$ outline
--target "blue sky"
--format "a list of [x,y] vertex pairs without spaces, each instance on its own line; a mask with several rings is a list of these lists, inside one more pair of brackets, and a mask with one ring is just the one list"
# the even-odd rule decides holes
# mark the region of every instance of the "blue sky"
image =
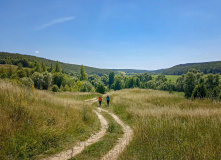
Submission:
[[39,0],[35,1],[31,0],[0,0],[0,51],[32,55],[74,64],[81,64],[93,67],[102,68],[117,68],[144,69],[151,70],[171,67],[178,64],[195,62],[216,61],[221,60],[221,0],[116,0]]

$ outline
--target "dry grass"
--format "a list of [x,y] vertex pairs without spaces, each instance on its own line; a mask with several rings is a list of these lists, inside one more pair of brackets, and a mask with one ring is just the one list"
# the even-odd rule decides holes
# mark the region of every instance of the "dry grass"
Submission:
[[34,90],[19,87],[16,85],[6,81],[0,80],[0,155],[0,159],[35,159],[37,155],[42,155],[38,159],[46,154],[50,154],[60,150],[68,148],[79,140],[83,140],[90,136],[94,132],[99,129],[99,122],[96,116],[92,112],[91,108],[86,104],[78,100],[61,98],[55,94],[45,91]]
[[120,157],[119,159],[219,159],[221,156],[220,148],[221,150],[221,102],[213,101],[207,99],[194,101],[185,99],[185,98],[176,94],[170,94],[166,92],[152,90],[132,89],[127,89],[125,90],[109,93],[112,99],[111,104],[115,113],[119,115],[122,119],[133,127],[134,131],[134,138],[128,147]]

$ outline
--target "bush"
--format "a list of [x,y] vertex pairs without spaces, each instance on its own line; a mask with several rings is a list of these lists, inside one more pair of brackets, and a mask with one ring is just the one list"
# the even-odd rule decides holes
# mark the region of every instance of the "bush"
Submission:
[[200,98],[205,98],[207,94],[207,90],[204,84],[200,84],[196,86],[193,91],[192,96],[193,99]]
[[91,92],[93,90],[93,86],[90,82],[86,81],[83,81],[81,87],[80,91],[83,92]]
[[106,92],[106,89],[103,82],[99,82],[99,83],[96,89],[96,92],[103,94]]
[[26,86],[31,88],[32,86],[33,84],[34,86],[34,83],[32,79],[27,77],[23,77],[22,79],[21,77],[21,81],[22,85]]
[[53,93],[54,92],[58,92],[59,89],[57,85],[53,85],[52,88]]

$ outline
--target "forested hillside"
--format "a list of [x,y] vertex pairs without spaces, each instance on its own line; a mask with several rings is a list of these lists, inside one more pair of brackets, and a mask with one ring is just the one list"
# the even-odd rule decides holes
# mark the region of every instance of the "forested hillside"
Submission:
[[167,69],[163,70],[162,73],[168,75],[180,75],[185,74],[187,73],[189,69],[195,69],[200,71],[204,73],[205,74],[213,73],[214,74],[218,74],[216,73],[220,74],[221,72],[221,61],[215,61],[213,62],[196,63],[190,63],[177,65]]
[[[16,53],[17,54],[5,52],[0,52],[0,64],[12,64],[16,65],[19,63],[23,63],[25,59],[26,60],[30,62],[39,61],[40,63],[44,63],[46,66],[50,67],[51,65],[55,66],[56,65],[56,61],[48,59],[38,57],[29,55],[24,55]],[[89,75],[94,74],[96,74],[100,76],[105,74],[109,74],[112,70],[113,71],[117,74],[118,73],[122,73],[122,72],[128,75],[131,75],[140,73],[144,73],[148,72],[149,73],[153,71],[142,70],[126,69],[102,69],[91,67],[85,66],[85,70]],[[60,62],[60,64],[64,73],[66,73],[70,75],[79,75],[80,71],[80,65],[72,64],[71,64]],[[26,66],[23,64],[24,67],[28,67],[30,66]]]
[[[40,63],[44,63],[46,66],[50,67],[51,65],[55,66],[56,65],[56,61],[51,60],[34,56],[28,55],[24,55],[16,53],[17,54],[12,53],[2,52],[0,52],[0,64],[12,64],[17,65],[18,63],[24,63],[24,61],[32,62],[39,61]],[[63,72],[68,74],[73,75],[79,74],[80,69],[80,65],[71,64],[65,63],[60,62],[60,64],[63,70]],[[97,75],[109,74],[110,71],[109,70],[101,69],[90,67],[85,66],[85,69],[88,74],[99,74]],[[31,66],[26,66],[23,64],[23,67],[29,67]]]

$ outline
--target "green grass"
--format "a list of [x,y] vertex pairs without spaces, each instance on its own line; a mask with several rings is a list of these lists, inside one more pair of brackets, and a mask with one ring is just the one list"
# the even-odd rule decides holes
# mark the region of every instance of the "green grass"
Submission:
[[[172,80],[170,81],[176,83],[177,79],[181,76],[177,75],[165,75],[165,76],[167,79],[167,81]],[[152,77],[156,79],[156,77],[159,75],[151,75]]]
[[46,91],[33,90],[17,86],[11,82],[0,80],[0,155],[0,159],[4,160],[7,159],[38,159],[58,152],[69,148],[75,144],[79,140],[85,140],[93,133],[99,130],[100,124],[98,118],[92,111],[91,107],[81,101],[73,100],[69,100],[57,97],[56,94]]
[[107,121],[108,121],[108,125],[107,134],[99,141],[89,146],[81,153],[73,158],[71,159],[74,160],[95,160],[99,159],[107,153],[117,143],[119,137],[120,138],[123,134],[122,127],[117,123],[115,121],[110,115],[104,112],[102,112],[102,113]]
[[60,98],[69,99],[77,100],[81,101],[94,98],[98,98],[100,94],[99,93],[87,92],[63,92],[59,93],[56,93],[56,96]]
[[120,156],[119,159],[137,159],[141,160],[152,159],[220,159],[221,155],[220,149],[221,143],[221,103],[217,101],[212,101],[208,99],[202,100],[196,100],[194,101],[185,99],[182,95],[174,94],[170,94],[166,92],[152,90],[132,89],[121,90],[110,94],[111,98],[112,98],[111,107],[114,113],[127,123],[132,126],[134,133],[134,137],[129,145]]

